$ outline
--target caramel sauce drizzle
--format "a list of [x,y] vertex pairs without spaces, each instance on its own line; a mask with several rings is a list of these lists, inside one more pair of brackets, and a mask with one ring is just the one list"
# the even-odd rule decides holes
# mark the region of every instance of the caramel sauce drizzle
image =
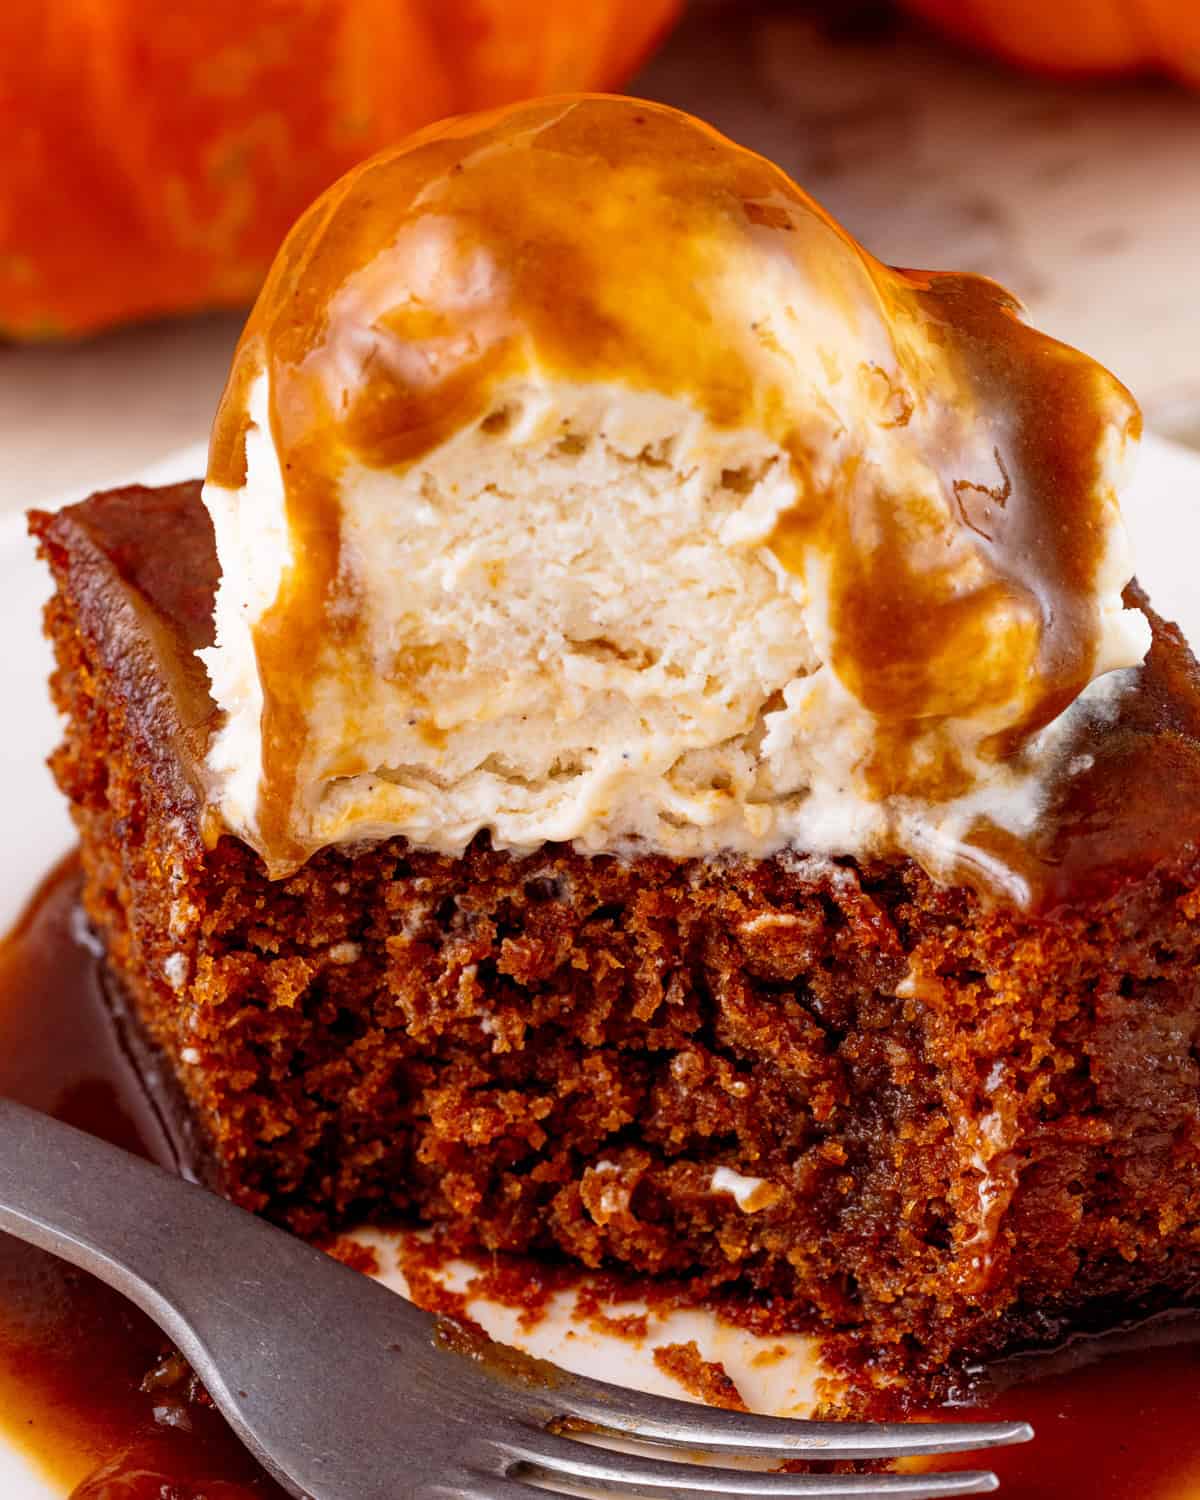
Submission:
[[[246,479],[247,394],[259,373],[269,373],[271,433],[283,474],[294,558],[254,638],[265,697],[259,843],[275,874],[301,864],[306,738],[315,685],[323,672],[369,684],[379,671],[360,632],[356,577],[340,546],[340,481],[349,463],[400,471],[491,411],[500,385],[515,375],[609,383],[686,400],[719,428],[756,428],[786,452],[802,494],[769,543],[786,568],[812,582],[814,560],[822,562],[831,636],[824,649],[839,678],[880,720],[872,788],[939,800],[963,791],[966,772],[951,751],[913,757],[915,736],[956,718],[997,719],[991,754],[1010,756],[1075,698],[1092,676],[1099,631],[1094,592],[1108,525],[1098,457],[1107,433],[1136,435],[1140,419],[1132,397],[1096,362],[1022,324],[1019,304],[995,283],[977,276],[894,270],[871,257],[780,169],[682,112],[626,98],[572,95],[438,124],[356,168],[313,205],[288,237],[245,329],[213,430],[209,480],[236,490]],[[915,468],[934,475],[937,504],[911,492]],[[343,775],[373,771],[348,745]]]

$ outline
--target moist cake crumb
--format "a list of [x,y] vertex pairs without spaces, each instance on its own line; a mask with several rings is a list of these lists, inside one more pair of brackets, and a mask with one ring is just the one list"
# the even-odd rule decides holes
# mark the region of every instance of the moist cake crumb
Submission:
[[653,1352],[654,1363],[661,1371],[674,1379],[692,1396],[710,1406],[744,1412],[748,1409],[736,1385],[721,1362],[703,1359],[695,1340],[684,1343],[672,1343],[659,1346]]
[[372,1246],[366,1245],[348,1236],[339,1236],[332,1240],[321,1245],[322,1249],[332,1257],[348,1267],[367,1275],[377,1276],[382,1272],[376,1250]]

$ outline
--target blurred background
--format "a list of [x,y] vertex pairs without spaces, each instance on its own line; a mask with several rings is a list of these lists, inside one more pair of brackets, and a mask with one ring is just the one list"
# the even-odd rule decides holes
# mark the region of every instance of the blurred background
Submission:
[[1102,359],[1130,385],[1157,431],[1200,447],[1200,7],[1195,0],[823,0],[185,0],[2,0],[0,17],[0,357],[0,512],[83,492],[127,477],[206,434],[248,300],[273,248],[302,204],[355,159],[429,118],[533,92],[619,87],[693,111],[783,165],[878,256],[897,265],[983,271],[1013,288],[1040,326]]

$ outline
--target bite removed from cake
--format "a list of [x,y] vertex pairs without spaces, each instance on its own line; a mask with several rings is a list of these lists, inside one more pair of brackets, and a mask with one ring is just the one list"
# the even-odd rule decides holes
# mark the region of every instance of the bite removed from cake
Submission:
[[869,1349],[874,1369],[945,1378],[961,1362],[1197,1294],[1200,1277],[1200,675],[1185,643],[1133,587],[1116,495],[1139,422],[1131,398],[1099,365],[1027,328],[1009,294],[980,278],[892,271],[870,258],[779,170],[677,112],[629,99],[556,99],[440,126],[355,171],[300,220],[247,326],[215,427],[208,483],[103,494],[32,524],[57,580],[48,618],[67,733],[54,765],[81,832],[88,909],[125,1002],[177,1084],[215,1186],[307,1234],[368,1216],[419,1218],[456,1243],[669,1276],[767,1326],[835,1331]]

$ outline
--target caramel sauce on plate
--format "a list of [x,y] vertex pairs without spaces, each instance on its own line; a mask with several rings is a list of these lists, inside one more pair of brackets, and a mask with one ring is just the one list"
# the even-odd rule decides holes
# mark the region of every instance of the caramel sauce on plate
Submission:
[[[75,1500],[276,1500],[284,1494],[254,1463],[205,1399],[190,1388],[187,1372],[169,1360],[170,1346],[154,1325],[122,1297],[86,1274],[9,1236],[0,1235],[0,1434],[32,1456],[54,1486]],[[19,924],[0,949],[0,1092],[169,1166],[177,1167],[166,1127],[143,1088],[102,995],[98,962],[78,914],[78,864],[71,858],[50,874]]]
[[[258,1469],[182,1368],[159,1331],[131,1305],[86,1274],[9,1237],[0,1236],[0,1434],[30,1454],[57,1489],[77,1500],[280,1500],[282,1491]],[[1012,1362],[1002,1380],[1023,1376],[987,1403],[988,1414],[1032,1420],[1038,1432],[1033,1445],[986,1456],[1011,1500],[1196,1500],[1200,1495],[1200,1330],[1192,1321],[1153,1324],[1109,1354],[1110,1343],[1084,1343],[1048,1362]],[[0,949],[0,1091],[177,1169],[169,1131],[142,1085],[103,995],[97,957],[78,915],[78,868],[72,858],[49,875],[21,922]]]
[[[208,478],[233,491],[246,483],[250,389],[268,375],[270,439],[279,458],[292,554],[276,597],[252,630],[264,695],[262,779],[254,840],[275,874],[298,866],[314,847],[306,835],[306,742],[323,681],[339,680],[351,701],[389,671],[367,640],[354,559],[342,545],[341,484],[351,468],[403,471],[463,428],[505,420],[503,386],[514,380],[609,384],[684,401],[719,429],[751,429],[772,442],[790,468],[801,498],[777,519],[769,544],[783,566],[827,598],[824,652],[844,686],[880,720],[879,749],[866,773],[874,793],[946,800],[970,784],[953,725],[979,724],[987,756],[1011,756],[1076,697],[1093,675],[1101,627],[1096,598],[1115,510],[1103,462],[1140,424],[1133,398],[1097,363],[1025,326],[1012,296],[983,277],[890,269],[868,254],[780,169],[680,111],[625,98],[569,95],[441,123],[354,169],[311,207],[286,240],[244,332],[214,427]],[[336,763],[339,777],[377,770],[349,735]]]
[[[1197,1500],[1200,1495],[1200,1326],[1190,1318],[1172,1329],[1170,1324],[1150,1325],[1133,1336],[1119,1352],[1103,1353],[1121,1341],[1105,1340],[1082,1343],[1057,1361],[1030,1361],[1026,1374],[1039,1376],[1019,1381],[987,1404],[985,1415],[1032,1422],[1036,1436],[1028,1446],[975,1455],[971,1465],[959,1460],[939,1467],[987,1467],[997,1472],[1004,1500]],[[1159,1338],[1176,1340],[1159,1345]]]

